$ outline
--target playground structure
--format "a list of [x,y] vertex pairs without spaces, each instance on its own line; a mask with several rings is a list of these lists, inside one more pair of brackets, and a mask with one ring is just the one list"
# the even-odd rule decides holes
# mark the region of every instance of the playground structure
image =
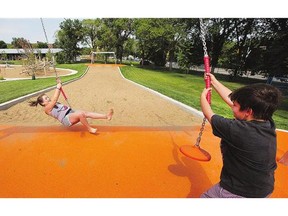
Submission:
[[19,41],[21,45],[23,50],[22,55],[22,68],[23,68],[21,73],[24,73],[30,76],[32,76],[32,79],[35,79],[36,74],[39,73],[44,73],[45,77],[47,75],[47,71],[49,71],[51,66],[53,66],[54,62],[52,61],[52,57],[50,51],[50,49],[48,52],[46,56],[42,58],[41,52],[37,52],[28,41],[20,40],[22,41]]
[[12,69],[15,67],[13,67],[9,64],[8,63],[7,59],[4,66],[2,65],[0,65],[0,80],[4,80],[4,78],[6,74],[6,70]]
[[46,32],[42,18],[41,17],[41,21],[46,40],[48,47],[48,51],[44,57],[43,56],[40,50],[41,49],[35,50],[29,42],[23,39],[18,41],[21,46],[23,50],[22,56],[22,65],[23,69],[21,73],[25,73],[32,77],[32,79],[35,79],[35,75],[38,73],[44,73],[45,77],[47,75],[47,71],[49,71],[51,66],[52,67],[53,67],[55,73],[57,74],[55,67],[55,58],[53,54],[52,47],[53,49],[52,44],[49,44]]
[[91,58],[91,64],[94,64],[96,60],[96,56],[97,54],[100,55],[104,55],[104,61],[106,65],[108,61],[108,56],[111,55],[112,55],[114,59],[114,63],[115,65],[117,61],[116,57],[115,52],[97,52],[91,51],[91,56],[90,54]]
[[[45,76],[47,75],[47,71],[50,71],[51,62],[47,60],[47,58],[46,57],[41,59],[40,55],[37,59],[37,56],[31,56],[32,57],[24,58],[22,60],[22,66],[23,68],[21,73],[25,73],[31,76],[35,75],[34,76],[38,73],[44,74]],[[32,58],[34,57],[34,59]]]

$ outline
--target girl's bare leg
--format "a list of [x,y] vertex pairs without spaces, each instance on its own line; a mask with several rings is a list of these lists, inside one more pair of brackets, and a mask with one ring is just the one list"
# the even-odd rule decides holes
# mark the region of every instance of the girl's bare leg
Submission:
[[87,128],[89,132],[95,134],[97,130],[97,129],[90,126],[86,118],[86,116],[84,112],[77,112],[69,114],[69,119],[72,124],[72,125],[78,123],[79,121]]
[[84,112],[86,117],[86,118],[99,119],[107,119],[109,121],[111,120],[114,113],[114,110],[112,109],[110,109],[108,113],[109,114],[101,114],[93,112]]
[[69,114],[69,119],[72,124],[72,125],[78,123],[79,121],[87,128],[90,133],[96,133],[97,129],[90,126],[87,120],[87,118],[98,119],[106,119],[110,121],[112,118],[114,112],[113,109],[110,109],[108,113],[109,114],[102,114],[91,112],[81,111],[77,111],[74,113]]

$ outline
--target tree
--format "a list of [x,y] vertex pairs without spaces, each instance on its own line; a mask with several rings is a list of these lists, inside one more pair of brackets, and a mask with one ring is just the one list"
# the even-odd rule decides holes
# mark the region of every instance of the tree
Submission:
[[152,43],[149,43],[152,45],[149,50],[150,54],[150,60],[157,66],[165,66],[168,52],[169,50],[169,41],[170,37],[174,37],[171,35],[171,27],[168,19],[167,18],[164,18],[160,19],[155,19],[150,23],[151,25],[151,30],[154,31],[153,37],[150,39],[153,39]]
[[183,39],[180,44],[179,47],[179,49],[177,53],[177,61],[180,68],[185,70],[187,74],[189,72],[190,68],[192,65],[192,60],[191,62],[193,50],[192,48],[193,46],[192,41]]
[[270,37],[262,38],[266,41],[264,42],[266,43],[262,42],[265,46],[265,51],[263,59],[263,70],[270,76],[280,76],[287,75],[288,73],[288,55],[287,51],[288,47],[288,19],[286,18],[281,18],[275,19],[277,18],[273,19],[266,19],[269,23],[269,29],[271,33]]
[[227,41],[231,34],[235,29],[235,26],[232,19],[224,18],[226,19],[220,18],[212,18],[214,19],[209,19],[206,24],[208,30],[206,36],[206,41],[208,48],[208,50],[210,46],[210,52],[209,54],[211,58],[211,72],[213,73],[215,69],[216,66],[217,68],[218,61],[222,53],[221,54],[225,41]]
[[[196,19],[176,19],[172,18],[167,20],[166,24],[164,27],[166,31],[168,45],[167,47],[167,51],[169,66],[169,70],[172,70],[172,62],[176,60],[176,52],[180,42],[182,39],[187,37],[187,23],[194,22],[192,21]],[[185,47],[187,52],[190,54],[189,50],[189,46],[188,49]],[[185,53],[181,53],[184,54],[185,57]]]
[[127,41],[126,40],[123,46],[123,55],[127,56],[131,55],[135,57],[138,56],[137,47],[137,43],[138,43],[136,39],[132,37],[129,37]]
[[80,54],[80,49],[79,44],[83,39],[83,35],[84,30],[81,22],[77,19],[74,20],[70,19],[65,19],[64,21],[60,23],[60,29],[57,33],[57,43],[63,50],[64,51],[58,54],[60,55],[57,55],[57,61],[59,62],[68,63],[72,63],[76,61],[76,57]]
[[7,47],[7,45],[4,41],[0,40],[0,48],[2,49],[6,49]]
[[32,80],[34,80],[37,78],[35,77],[38,65],[37,62],[37,58],[34,52],[34,50],[31,43],[27,40],[24,39],[22,40],[17,39],[17,44],[21,45],[21,48],[25,51],[21,54],[23,55],[22,60],[23,60],[23,64],[22,65],[24,69],[23,68],[22,73],[25,73],[31,76],[32,76]]
[[12,40],[11,45],[12,43],[13,47],[17,49],[18,48],[22,49],[20,48],[22,48],[22,44],[25,43],[25,44],[29,44],[31,43],[27,40],[23,38],[17,38],[13,37]]
[[48,48],[48,44],[45,42],[43,42],[37,41],[37,48]]
[[103,23],[101,19],[84,19],[82,22],[84,36],[83,37],[83,44],[88,46],[93,51],[97,51],[97,47],[99,43],[98,41],[99,31],[100,31],[103,24],[101,23]]
[[106,27],[105,29],[106,31],[106,35],[113,38],[114,46],[112,46],[116,48],[116,57],[122,64],[122,60],[124,49],[124,44],[133,33],[134,31],[134,19],[126,18],[120,18],[116,19],[112,18],[105,18],[103,20]]
[[167,59],[167,55],[171,62],[174,58],[174,53],[176,49],[176,46],[180,38],[180,32],[179,28],[180,24],[177,19],[159,18],[148,18],[144,19],[136,19],[136,37],[138,41],[139,49],[143,60],[147,59],[153,62],[157,66],[165,66]]
[[199,19],[187,19],[183,20],[185,24],[182,31],[184,32],[184,34],[179,42],[177,52],[177,57],[178,63],[181,68],[185,69],[188,74],[189,71],[191,66],[196,65],[198,66],[203,64],[203,46],[201,42],[200,35]]
[[[103,23],[103,24],[101,28],[98,32],[99,45],[98,43],[99,52],[100,51],[109,51],[113,52],[115,51],[116,37],[108,26]],[[104,56],[105,63],[107,63],[107,55]]]
[[226,66],[232,69],[234,75],[245,73],[250,70],[252,74],[259,73],[263,73],[270,77],[277,76],[282,76],[288,73],[287,62],[288,64],[288,55],[286,51],[288,47],[288,24],[287,19],[278,19],[264,18],[258,19],[238,19],[235,23],[236,30],[232,33],[231,42],[232,46],[224,54],[226,61],[227,59]]
[[227,39],[222,50],[222,56],[225,56],[225,61],[222,60],[222,66],[228,68],[231,73],[234,77],[238,75],[246,74],[248,70],[249,66],[249,61],[248,57],[253,49],[256,37],[258,32],[256,28],[257,24],[257,19],[250,19],[243,18],[239,19],[232,19],[232,23],[234,27],[234,31],[231,34],[230,38]]
[[136,19],[135,22],[135,36],[138,42],[138,47],[139,51],[142,61],[142,67],[145,59],[149,59],[149,48],[148,50],[149,45],[151,42],[151,40],[149,40],[150,30],[150,25],[151,19]]

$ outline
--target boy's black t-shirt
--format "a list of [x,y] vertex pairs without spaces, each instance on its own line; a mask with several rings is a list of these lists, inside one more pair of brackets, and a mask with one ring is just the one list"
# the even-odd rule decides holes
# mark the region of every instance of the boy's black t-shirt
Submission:
[[235,194],[245,197],[257,197],[255,198],[265,197],[272,193],[274,189],[274,172],[277,166],[276,161],[276,148],[277,150],[276,139],[275,125],[272,120],[263,122],[259,121],[246,121],[227,119],[218,115],[213,115],[211,121],[213,132],[214,135],[221,138],[221,150],[223,161],[223,165],[221,173],[220,182],[220,186],[234,194]]

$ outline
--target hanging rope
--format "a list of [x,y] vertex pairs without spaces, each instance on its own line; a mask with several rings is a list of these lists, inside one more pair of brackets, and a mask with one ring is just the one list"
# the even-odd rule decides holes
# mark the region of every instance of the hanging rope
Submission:
[[[42,26],[45,36],[48,47],[49,53],[51,53],[52,57],[52,63],[53,69],[55,73],[56,77],[56,80],[60,79],[57,72],[55,65],[55,61],[53,53],[50,48],[54,47],[52,45],[51,43],[51,45],[49,44],[47,34],[45,28],[44,23],[42,18],[40,18]],[[65,93],[62,87],[61,86],[60,90],[65,100],[70,107],[71,107],[71,106]]]
[[48,40],[47,34],[45,29],[43,20],[44,19],[40,18],[42,26],[45,36],[46,40],[49,50],[50,50]]
[[[206,29],[203,21],[200,17],[200,37],[202,41],[202,43],[204,54],[204,65],[205,73],[210,73],[210,61],[207,50],[206,39],[205,41]],[[198,137],[196,141],[196,146],[200,146],[201,138],[205,127],[206,121],[207,120],[205,116],[203,119],[203,120]],[[205,81],[205,86],[206,88],[210,88],[211,86],[211,81],[210,76],[207,76],[207,77]],[[209,104],[211,104],[211,92],[208,92],[207,97],[208,98],[206,98]]]
[[[211,157],[209,153],[203,149],[200,148],[200,143],[203,132],[205,127],[206,119],[204,116],[203,120],[198,137],[194,146],[188,145],[187,145],[180,147],[180,151],[186,156],[196,160],[203,161],[210,161]],[[205,38],[206,30],[202,19],[200,19],[200,35],[202,42],[204,54],[204,63],[205,73],[210,73],[210,65]],[[205,84],[206,88],[210,88],[211,84],[211,81],[209,76],[208,75],[206,80],[205,78]],[[211,104],[211,93],[207,95],[207,101]]]

